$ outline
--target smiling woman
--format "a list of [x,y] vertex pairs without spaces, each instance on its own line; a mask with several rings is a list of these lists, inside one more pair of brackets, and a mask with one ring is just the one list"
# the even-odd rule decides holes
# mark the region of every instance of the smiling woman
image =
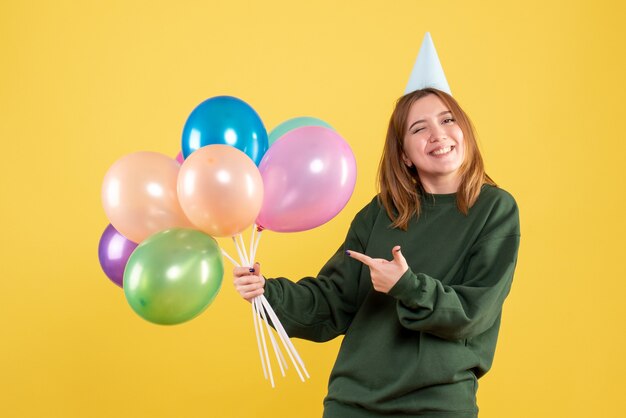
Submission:
[[413,104],[410,109],[408,121],[411,125],[404,136],[403,153],[403,162],[410,168],[415,166],[419,174],[419,178],[425,190],[431,193],[454,193],[458,188],[459,178],[456,174],[463,161],[464,155],[464,138],[462,130],[453,117],[452,113],[437,96],[432,94],[424,97]]
[[477,417],[478,411],[476,400],[477,380],[491,368],[500,322],[503,302],[509,292],[516,264],[520,235],[517,204],[511,195],[496,186],[486,174],[469,119],[450,95],[429,87],[400,97],[391,117],[379,171],[380,194],[357,214],[342,245],[315,277],[306,277],[295,283],[285,278],[264,279],[257,263],[253,269],[237,268],[234,272],[234,285],[245,300],[264,293],[290,336],[322,342],[345,334],[338,357],[329,380],[328,394],[324,402],[324,417]]
[[[453,97],[442,91],[432,88],[426,88],[407,94],[399,99],[390,121],[379,170],[380,199],[387,212],[394,220],[393,225],[405,229],[410,218],[420,214],[420,195],[425,192],[438,194],[457,193],[457,204],[460,211],[465,214],[476,200],[484,183],[495,187],[493,180],[485,173],[483,161],[476,141],[473,127],[469,118]],[[397,217],[393,215],[395,209],[398,213]],[[401,158],[404,164],[397,163]]]

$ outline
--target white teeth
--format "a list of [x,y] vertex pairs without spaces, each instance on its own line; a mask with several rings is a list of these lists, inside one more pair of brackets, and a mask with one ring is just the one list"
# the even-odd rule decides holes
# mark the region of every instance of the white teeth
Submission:
[[446,147],[442,148],[435,151],[431,152],[431,154],[436,155],[442,155],[447,153],[451,151],[452,149],[451,145]]

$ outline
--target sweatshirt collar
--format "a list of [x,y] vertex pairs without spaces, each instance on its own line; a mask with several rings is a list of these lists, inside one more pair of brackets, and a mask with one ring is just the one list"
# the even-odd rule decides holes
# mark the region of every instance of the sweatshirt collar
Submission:
[[456,204],[457,193],[443,194],[433,194],[422,192],[421,201],[425,204],[431,206],[445,205],[452,204]]

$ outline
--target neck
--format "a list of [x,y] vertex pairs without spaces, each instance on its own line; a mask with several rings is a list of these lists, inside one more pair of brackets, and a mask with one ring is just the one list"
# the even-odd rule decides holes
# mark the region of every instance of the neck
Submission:
[[447,194],[456,193],[460,186],[460,177],[456,175],[452,175],[447,177],[424,178],[420,177],[421,184],[425,191],[430,194]]

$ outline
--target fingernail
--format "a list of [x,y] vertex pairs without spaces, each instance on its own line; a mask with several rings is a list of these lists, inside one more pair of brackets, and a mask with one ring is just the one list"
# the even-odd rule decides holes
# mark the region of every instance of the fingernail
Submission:
[[249,272],[253,272],[256,270],[253,268],[249,268]]
[[346,251],[346,253],[345,251],[346,255],[350,256],[350,251]]

